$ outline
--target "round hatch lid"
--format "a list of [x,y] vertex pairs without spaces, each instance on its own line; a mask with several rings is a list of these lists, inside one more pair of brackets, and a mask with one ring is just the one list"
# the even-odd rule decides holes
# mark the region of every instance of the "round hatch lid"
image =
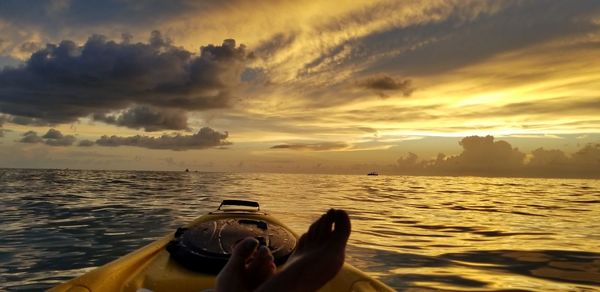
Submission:
[[264,220],[249,218],[227,218],[199,223],[189,228],[178,228],[174,238],[167,246],[172,259],[188,269],[205,273],[217,274],[227,262],[235,245],[247,237],[255,237],[261,245],[267,245],[274,257],[275,265],[281,265],[285,262],[296,246],[296,239],[292,233],[284,227]]

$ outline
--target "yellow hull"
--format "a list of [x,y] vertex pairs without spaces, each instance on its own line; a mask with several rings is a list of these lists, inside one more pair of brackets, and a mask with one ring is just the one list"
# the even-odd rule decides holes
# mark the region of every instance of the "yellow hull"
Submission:
[[[143,288],[153,291],[185,291],[196,292],[214,287],[215,275],[205,274],[189,270],[181,266],[171,258],[165,247],[175,236],[171,234],[165,237],[83,275],[50,289],[50,291],[112,291],[135,292]],[[342,269],[335,278],[323,287],[320,291],[394,291],[381,282],[372,278],[348,264],[344,264]],[[279,221],[265,213],[238,211],[228,212],[214,212],[197,219],[188,226],[217,219],[232,218],[240,218],[257,219],[284,226]]]

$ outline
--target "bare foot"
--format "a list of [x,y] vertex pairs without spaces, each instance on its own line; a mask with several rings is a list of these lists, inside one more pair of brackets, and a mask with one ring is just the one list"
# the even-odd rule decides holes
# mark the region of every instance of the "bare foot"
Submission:
[[253,238],[246,238],[236,246],[229,261],[216,278],[216,292],[243,291],[315,291],[323,286],[336,275],[343,265],[345,257],[345,247],[351,231],[350,220],[345,211],[331,209],[310,226],[308,232],[302,235],[298,241],[296,250],[288,260],[283,269],[274,274],[275,268],[273,257],[268,248],[262,246],[257,249],[258,241]]
[[350,220],[347,213],[342,210],[337,210],[331,209],[310,226],[308,232],[302,235],[298,241],[297,248],[281,271],[280,270],[255,291],[315,291],[324,285],[336,275],[343,265],[345,257],[345,247],[351,231]]
[[254,291],[258,286],[262,284],[274,274],[276,267],[274,262],[274,258],[271,252],[268,247],[264,246],[260,246],[254,254],[247,266],[248,277],[246,279],[247,286],[249,291]]
[[216,279],[216,291],[220,292],[239,291],[253,291],[261,284],[267,280],[275,271],[274,259],[269,249],[264,246],[258,247],[258,241],[253,238],[247,238],[236,245],[228,262],[218,275]]

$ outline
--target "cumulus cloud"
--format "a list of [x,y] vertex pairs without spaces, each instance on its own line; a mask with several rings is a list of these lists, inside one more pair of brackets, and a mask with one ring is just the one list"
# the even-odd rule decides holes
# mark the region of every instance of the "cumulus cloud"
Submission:
[[187,119],[187,112],[181,109],[165,108],[161,108],[143,105],[130,108],[121,114],[120,115],[100,114],[94,114],[93,119],[107,123],[137,129],[143,128],[146,132],[165,130],[189,130]]
[[52,146],[71,146],[75,141],[76,140],[74,136],[70,135],[67,135],[59,139],[47,139],[45,140],[45,144]]
[[79,147],[90,147],[95,145],[95,142],[91,140],[83,139],[85,140],[80,140],[78,144]]
[[428,160],[420,161],[416,155],[411,153],[408,157],[398,160],[399,170],[408,171],[431,172],[435,173],[459,175],[508,175],[512,174],[514,170],[522,167],[526,155],[505,141],[495,141],[493,136],[470,136],[462,139],[459,144],[464,149],[459,155],[446,157],[444,154],[440,154],[435,160]]
[[486,176],[512,176],[535,177],[600,177],[600,144],[588,144],[570,156],[560,150],[552,149],[548,150],[541,148],[536,149],[527,155],[505,141],[495,141],[493,136],[470,136],[462,139],[459,143],[463,148],[463,152],[455,156],[447,156],[441,153],[434,159],[419,159],[417,155],[412,153],[398,159],[397,164],[391,171],[395,173],[429,175],[463,175]]
[[585,177],[600,178],[600,148],[600,144],[587,144],[573,154],[569,155],[560,150],[553,149],[547,150],[539,148],[531,152],[531,158],[529,162],[523,165],[522,169],[524,173],[534,176],[547,176],[570,177]]
[[573,154],[571,159],[579,166],[580,166],[584,169],[592,170],[597,172],[600,168],[600,144],[587,144],[581,149]]
[[114,118],[114,124],[149,130],[166,129],[179,130],[186,127],[184,111],[229,107],[233,91],[239,80],[247,59],[245,45],[236,46],[235,40],[225,40],[222,45],[208,45],[201,48],[198,55],[174,45],[155,30],[147,43],[132,43],[126,39],[120,42],[112,41],[101,35],[93,35],[82,45],[66,40],[58,44],[50,44],[32,54],[23,67],[4,68],[0,73],[0,112],[32,122],[56,124],[72,122],[82,117],[93,115],[104,115],[109,112],[127,109],[122,115]]
[[547,150],[542,148],[538,148],[531,152],[531,158],[528,164],[533,167],[557,167],[566,165],[569,161],[569,159],[563,151],[555,149]]
[[382,97],[387,97],[389,92],[400,92],[404,96],[410,96],[414,90],[412,86],[412,81],[408,79],[395,78],[391,76],[385,75],[375,76],[366,78],[357,82],[357,86],[367,89],[373,90],[378,93]]
[[114,135],[110,136],[104,135],[100,139],[96,140],[96,144],[102,146],[114,147],[119,146],[129,146],[146,148],[151,149],[166,149],[180,151],[194,149],[204,149],[214,147],[230,145],[231,143],[226,140],[228,136],[227,132],[222,133],[207,127],[204,127],[194,134],[190,135],[183,135],[179,134],[169,135],[166,134],[159,137],[155,137],[136,135],[137,136],[123,137]]
[[42,138],[47,139],[60,139],[64,137],[62,133],[60,131],[53,129],[49,129],[47,133],[42,136]]
[[269,148],[272,149],[285,149],[303,151],[322,151],[341,150],[346,149],[350,147],[347,143],[341,142],[323,142],[321,143],[303,143],[283,144],[275,145]]
[[509,169],[522,164],[526,155],[515,148],[505,141],[494,141],[494,136],[487,136],[483,137],[475,136],[470,136],[462,139],[458,144],[463,147],[463,151],[459,156],[448,158],[447,163],[455,167],[471,171],[478,171],[491,169],[500,170]]
[[31,144],[35,143],[39,143],[43,142],[43,139],[37,135],[38,134],[34,131],[27,131],[21,136],[24,137],[20,139],[19,142],[24,143],[31,143]]
[[410,152],[406,155],[407,156],[401,157],[397,160],[397,164],[400,169],[412,169],[416,167],[421,167],[419,164],[418,157],[415,153]]
[[76,140],[73,135],[63,135],[60,131],[53,129],[49,129],[42,137],[38,136],[37,132],[33,131],[28,131],[23,134],[19,142],[24,143],[28,143],[32,144],[37,143],[43,143],[50,146],[69,146],[73,144]]

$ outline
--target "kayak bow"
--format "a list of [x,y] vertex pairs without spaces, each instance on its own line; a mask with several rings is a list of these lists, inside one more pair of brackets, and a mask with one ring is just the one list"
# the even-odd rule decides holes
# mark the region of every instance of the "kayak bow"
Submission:
[[[278,220],[261,210],[257,202],[238,200],[224,200],[218,209],[195,220],[177,231],[124,256],[69,281],[54,287],[50,291],[192,291],[196,292],[214,287],[216,275],[227,261],[234,245],[241,240],[249,236],[257,238],[260,244],[265,245],[271,250],[277,266],[284,266],[288,257],[294,250],[298,236]],[[344,264],[339,274],[318,291],[394,291],[389,287],[348,264]]]

